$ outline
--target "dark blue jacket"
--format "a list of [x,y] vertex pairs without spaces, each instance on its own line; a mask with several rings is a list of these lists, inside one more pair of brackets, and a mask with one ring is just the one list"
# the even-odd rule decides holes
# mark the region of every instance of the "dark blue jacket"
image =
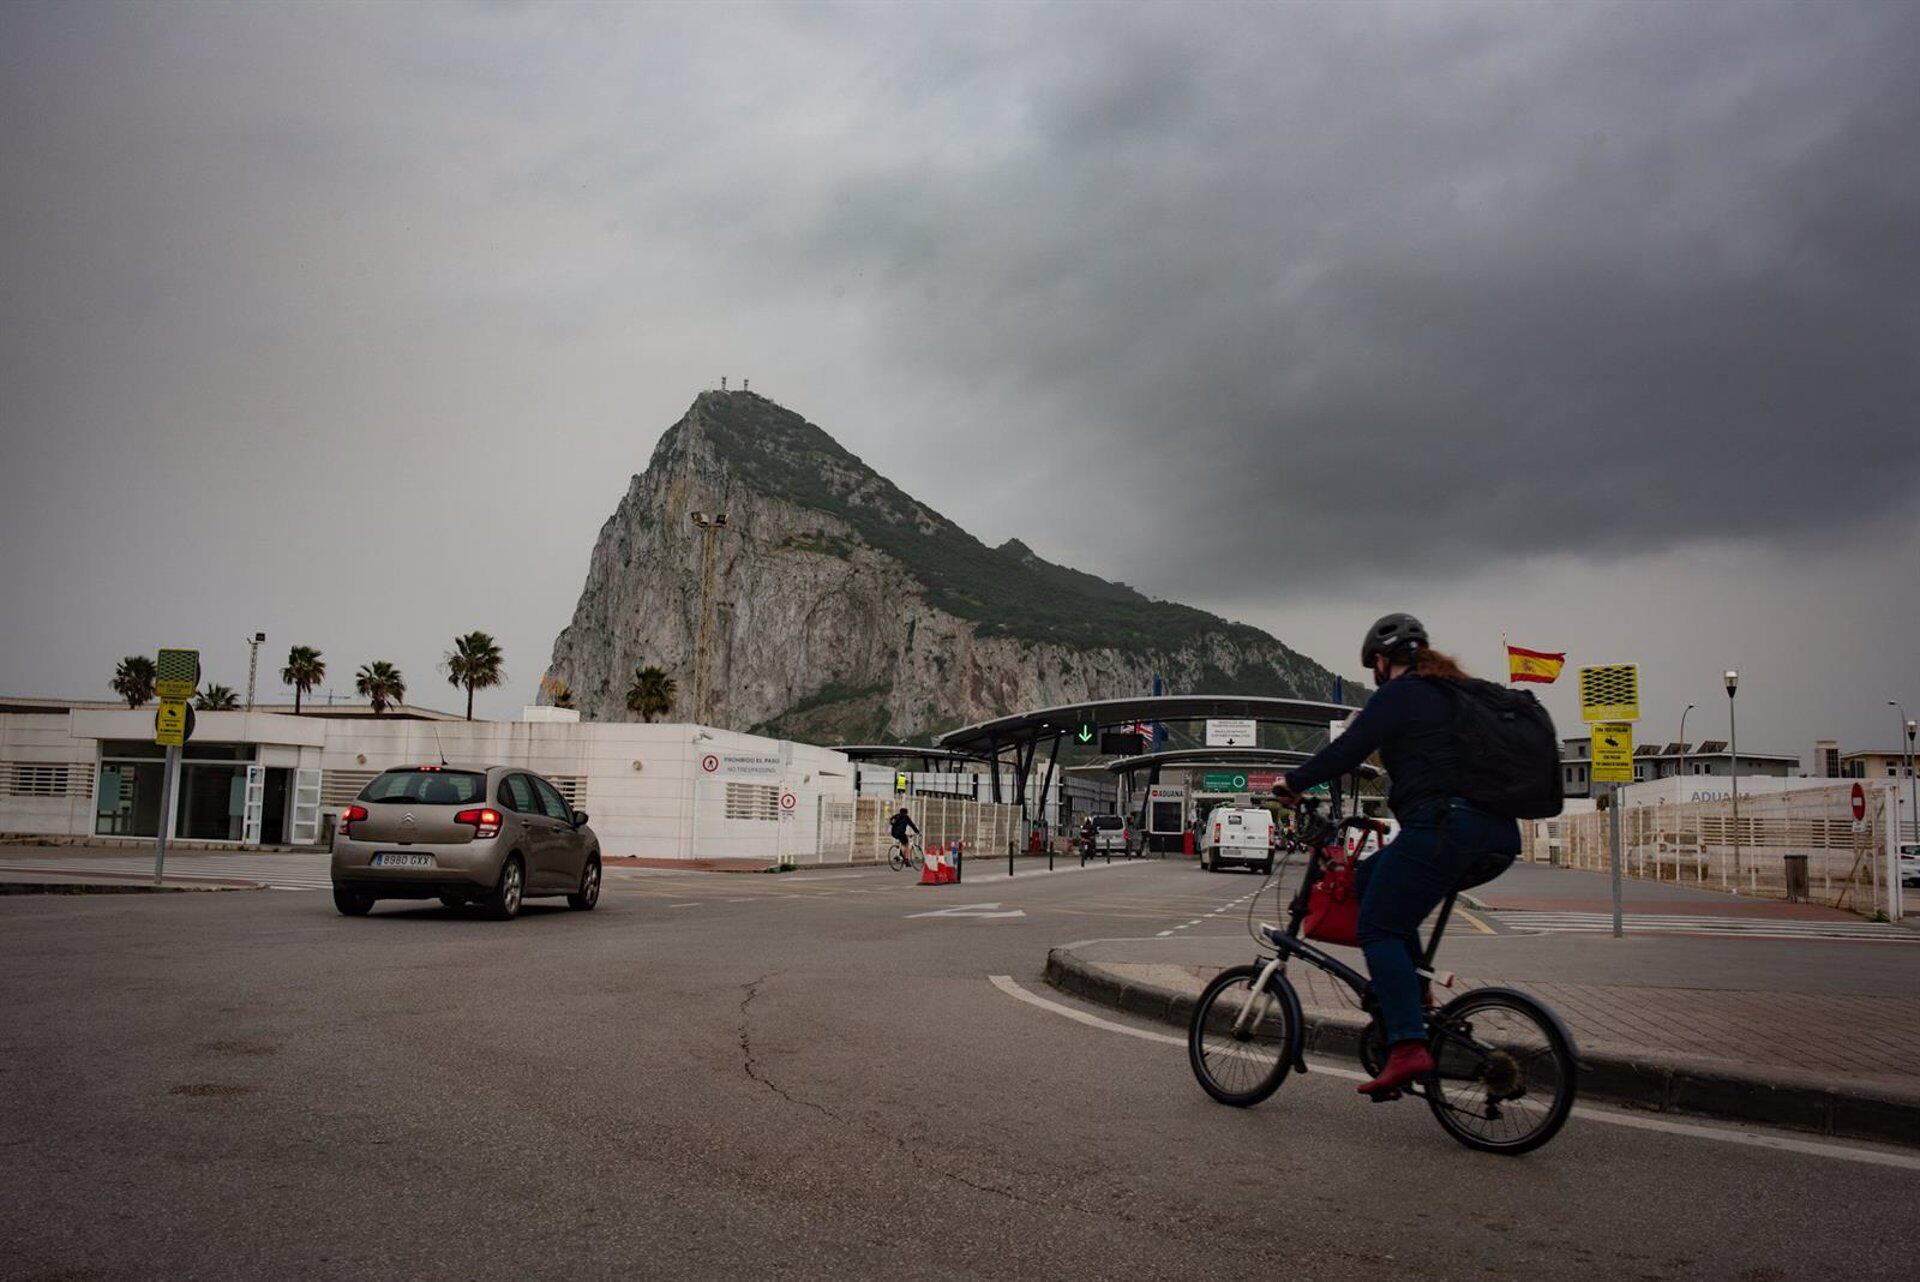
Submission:
[[1376,691],[1343,733],[1303,765],[1285,775],[1288,788],[1297,792],[1348,773],[1377,751],[1390,779],[1389,806],[1402,823],[1422,803],[1448,799],[1457,787],[1461,764],[1453,723],[1453,698],[1436,680],[1407,674],[1392,679]]
[[890,826],[891,834],[896,842],[905,840],[908,831],[920,832],[917,825],[903,810],[893,815]]

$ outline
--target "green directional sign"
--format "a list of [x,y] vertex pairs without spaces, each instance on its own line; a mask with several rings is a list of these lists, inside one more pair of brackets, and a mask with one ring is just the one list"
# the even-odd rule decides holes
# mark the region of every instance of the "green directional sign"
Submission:
[[1247,792],[1249,786],[1246,771],[1210,771],[1203,774],[1202,792]]
[[1092,743],[1096,735],[1096,727],[1091,723],[1080,723],[1076,729],[1074,737],[1077,742],[1083,745]]

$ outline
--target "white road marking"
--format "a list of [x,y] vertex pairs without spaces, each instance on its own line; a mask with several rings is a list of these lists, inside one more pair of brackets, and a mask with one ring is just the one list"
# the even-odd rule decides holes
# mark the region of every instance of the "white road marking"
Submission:
[[[1797,1138],[1743,1129],[1713,1127],[1576,1105],[1572,1115],[1585,1121],[1737,1145],[1920,1172],[1920,1156]],[[1162,1044],[1186,1047],[1186,1038],[1133,1027],[1084,1012],[1030,993],[1008,975],[990,975],[991,984],[1005,994],[1027,1004],[1088,1026]],[[1367,1080],[1365,1073],[1328,1064],[1313,1058],[1312,1072],[1358,1082]]]
[[1019,909],[1003,910],[998,902],[949,907],[945,909],[907,914],[907,919],[940,917],[957,918],[1004,918],[1025,917],[1024,911]]
[[702,906],[699,900],[692,902],[687,902],[668,905],[668,907],[673,909],[698,906]]

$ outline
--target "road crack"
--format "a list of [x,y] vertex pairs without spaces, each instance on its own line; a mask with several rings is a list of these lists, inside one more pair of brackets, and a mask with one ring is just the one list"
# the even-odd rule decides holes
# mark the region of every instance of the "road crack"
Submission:
[[860,1119],[846,1116],[822,1104],[794,1094],[772,1079],[755,1056],[752,1038],[750,1009],[764,984],[778,976],[777,971],[748,982],[739,1005],[738,1041],[745,1075],[787,1103],[814,1111],[837,1125],[889,1143],[916,1168],[982,1193],[993,1195],[1017,1204],[1043,1209],[1048,1204],[1024,1197],[1012,1190],[980,1182],[936,1163],[901,1136],[891,1134]]

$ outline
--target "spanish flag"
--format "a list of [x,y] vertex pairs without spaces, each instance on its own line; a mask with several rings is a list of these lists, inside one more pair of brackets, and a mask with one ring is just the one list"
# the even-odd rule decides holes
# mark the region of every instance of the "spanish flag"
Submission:
[[1557,680],[1566,659],[1565,652],[1543,652],[1506,645],[1509,669],[1509,682],[1552,683]]

